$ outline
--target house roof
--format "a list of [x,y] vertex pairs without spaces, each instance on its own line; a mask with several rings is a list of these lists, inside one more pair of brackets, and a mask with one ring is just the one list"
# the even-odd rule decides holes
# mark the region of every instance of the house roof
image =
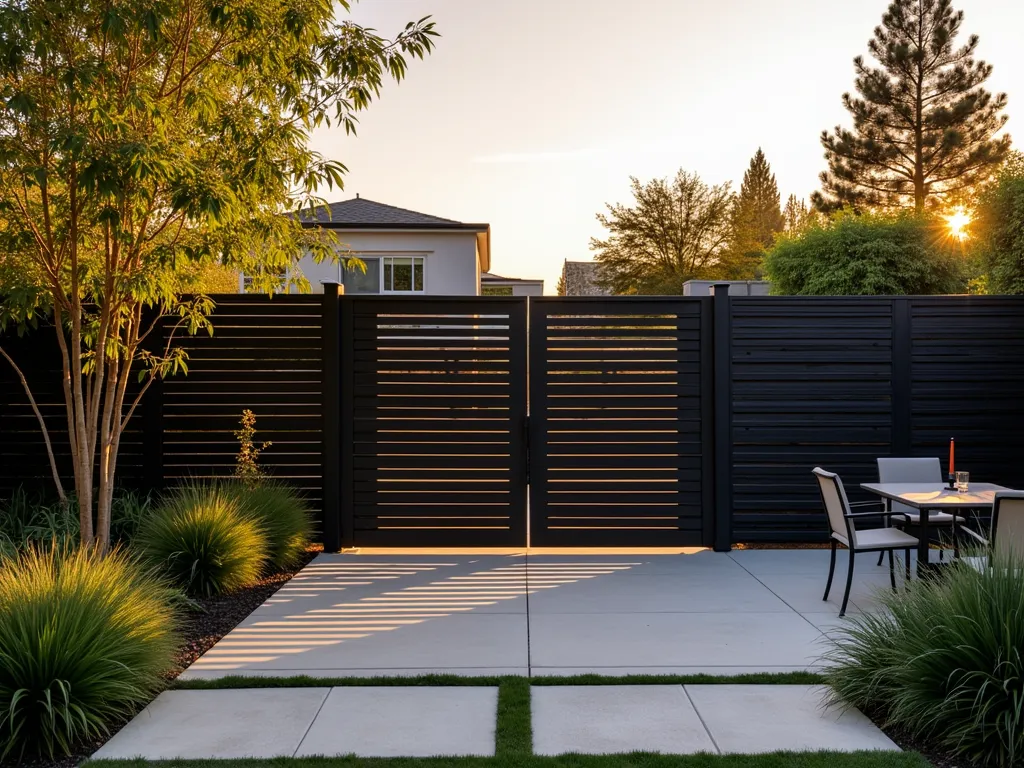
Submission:
[[357,197],[299,211],[297,215],[303,226],[355,231],[378,230],[429,230],[474,232],[476,237],[481,269],[486,271],[490,266],[490,225],[485,223],[467,223],[422,213]]
[[529,279],[506,277],[487,272],[483,272],[481,275],[481,282],[484,283],[496,282],[507,283],[542,283],[544,280],[536,279]]
[[422,213],[385,204],[363,198],[355,198],[309,209],[304,209],[298,213],[299,218],[304,224],[319,225],[330,228],[383,228],[416,229],[420,228],[486,230],[490,226],[482,223],[467,223]]

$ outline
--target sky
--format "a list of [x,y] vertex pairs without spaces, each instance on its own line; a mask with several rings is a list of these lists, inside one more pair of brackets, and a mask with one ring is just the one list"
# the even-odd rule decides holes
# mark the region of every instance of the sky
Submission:
[[[350,18],[391,38],[409,21],[431,15],[440,34],[435,51],[424,60],[411,61],[406,81],[386,84],[380,99],[362,113],[356,138],[337,130],[318,130],[312,138],[313,147],[349,168],[344,192],[332,191],[330,200],[361,197],[456,220],[492,225],[492,271],[505,276],[545,279],[545,292],[552,294],[564,260],[591,260],[590,239],[605,232],[594,216],[612,202],[630,203],[629,176],[646,180],[674,175],[679,168],[698,173],[708,183],[739,182],[756,148],[764,148],[783,196],[809,197],[825,164],[819,139],[821,130],[849,123],[840,95],[853,87],[853,57],[867,53],[867,43],[889,2],[885,0],[426,0],[362,0],[354,4]],[[994,66],[989,89],[1010,94],[1008,132],[1024,134],[1024,117],[1014,121],[1024,80],[1023,0],[953,0],[966,15],[961,36],[980,35],[979,56]]]

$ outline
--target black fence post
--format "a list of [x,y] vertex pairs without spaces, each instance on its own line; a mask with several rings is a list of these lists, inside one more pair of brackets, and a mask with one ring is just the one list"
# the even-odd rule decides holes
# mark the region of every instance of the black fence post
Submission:
[[336,552],[342,548],[341,521],[341,403],[343,395],[341,391],[341,334],[340,297],[343,291],[342,285],[335,283],[325,283],[322,304],[323,436],[322,467],[323,492],[321,530],[322,543],[326,552]]
[[731,368],[731,302],[728,284],[717,284],[712,287],[713,292],[714,344],[714,478],[715,519],[714,534],[714,550],[721,552],[730,551],[732,542],[732,453],[731,449],[732,405]]

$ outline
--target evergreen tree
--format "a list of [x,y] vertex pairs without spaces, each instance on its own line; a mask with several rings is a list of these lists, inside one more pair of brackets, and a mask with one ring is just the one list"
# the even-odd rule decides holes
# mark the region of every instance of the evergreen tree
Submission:
[[810,224],[814,218],[814,214],[808,207],[804,199],[798,199],[795,194],[791,194],[787,200],[783,213],[783,231],[787,233],[791,233],[799,231]]
[[821,174],[823,193],[815,193],[814,204],[823,211],[849,205],[856,207],[912,207],[918,212],[987,178],[1010,149],[1010,136],[993,137],[1005,125],[1006,94],[993,95],[982,87],[993,67],[974,58],[979,39],[972,35],[963,47],[953,47],[964,16],[952,8],[949,0],[893,0],[867,47],[880,67],[873,66],[860,57],[855,59],[857,97],[845,93],[842,101],[855,120],[852,131],[837,126],[833,134],[821,134],[830,170]]
[[775,177],[760,147],[753,157],[746,172],[734,206],[732,220],[733,232],[728,265],[729,276],[739,279],[753,278],[759,273],[761,261],[765,250],[773,245],[775,234],[784,230],[783,214],[780,208],[780,195]]

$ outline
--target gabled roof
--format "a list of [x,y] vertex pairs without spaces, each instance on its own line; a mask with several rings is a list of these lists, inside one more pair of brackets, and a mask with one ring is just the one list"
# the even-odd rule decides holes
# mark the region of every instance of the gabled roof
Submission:
[[331,203],[325,207],[321,206],[299,212],[299,218],[304,224],[335,228],[356,229],[360,228],[435,229],[448,229],[484,231],[489,228],[487,224],[474,223],[470,224],[405,209],[357,197],[348,200]]
[[296,215],[305,227],[355,231],[378,230],[420,230],[461,231],[475,233],[481,269],[485,271],[490,268],[490,225],[485,223],[466,223],[409,210],[362,198],[355,198],[301,211]]

